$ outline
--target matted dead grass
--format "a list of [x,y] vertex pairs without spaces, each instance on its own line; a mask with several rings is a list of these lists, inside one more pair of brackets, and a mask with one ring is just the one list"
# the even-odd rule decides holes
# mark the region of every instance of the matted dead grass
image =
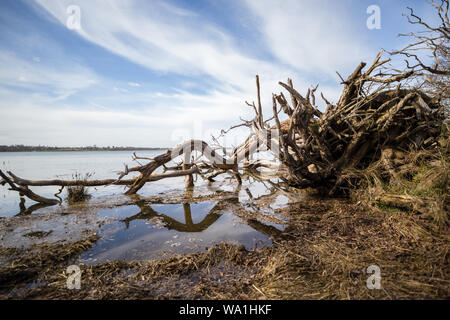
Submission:
[[[30,249],[25,256],[19,249],[1,249],[0,257],[11,256],[0,272],[0,298],[25,299],[445,299],[449,299],[449,229],[434,228],[434,220],[406,212],[389,212],[344,200],[332,199],[311,199],[292,204],[286,209],[291,217],[288,228],[274,240],[274,246],[249,252],[243,246],[224,244],[215,245],[205,252],[177,256],[161,260],[127,262],[116,261],[90,266],[82,266],[81,290],[67,290],[65,270],[75,256],[94,243],[95,239],[72,244]],[[366,285],[367,277],[366,270],[369,265],[378,265],[381,269],[381,290],[369,290]]]
[[[448,259],[449,241],[448,229],[435,234],[432,227],[433,222],[421,219],[421,217],[402,212],[395,214],[338,201],[328,201],[331,207],[322,212],[316,208],[300,204],[290,212],[298,219],[292,232],[296,239],[283,242],[275,249],[256,279],[266,296],[275,299],[432,299],[440,298],[444,299],[449,297],[450,280]],[[378,265],[381,269],[381,277],[382,290],[369,290],[366,285],[367,278],[366,269],[371,265]]]

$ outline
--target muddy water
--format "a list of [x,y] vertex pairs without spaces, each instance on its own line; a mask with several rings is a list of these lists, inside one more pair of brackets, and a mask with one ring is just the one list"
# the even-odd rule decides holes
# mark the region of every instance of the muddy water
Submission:
[[[5,196],[0,206],[4,217],[0,219],[0,245],[4,247],[27,247],[38,244],[74,242],[94,234],[101,236],[96,244],[78,257],[78,263],[93,264],[114,260],[141,260],[165,258],[172,255],[204,251],[213,245],[221,242],[238,243],[243,245],[249,250],[271,245],[273,237],[279,235],[285,228],[287,221],[276,214],[276,209],[289,205],[289,197],[275,188],[271,181],[260,181],[249,178],[243,180],[243,186],[238,186],[235,180],[223,175],[214,183],[205,182],[197,177],[194,189],[188,194],[184,188],[183,178],[174,178],[147,184],[136,197],[124,197],[122,188],[98,188],[91,191],[93,198],[88,202],[70,206],[66,202],[59,206],[45,207],[36,207],[31,203],[12,203],[20,200],[17,194]],[[94,157],[94,155],[78,155],[69,161],[70,156],[66,154],[57,160],[48,160],[56,166],[55,173],[70,172],[69,167],[79,172],[76,157]],[[100,166],[101,170],[97,177],[110,176],[110,172],[121,166],[115,162],[122,161],[124,156],[112,152],[108,154],[110,166]],[[23,176],[35,179],[48,178],[31,172],[24,171]],[[9,215],[17,212],[20,207],[21,214],[13,216]]]
[[[241,188],[229,181],[224,181],[211,185],[206,188],[197,188],[197,195],[201,196],[211,192],[209,201],[197,201],[190,203],[177,197],[176,192],[169,197],[173,203],[153,203],[156,199],[152,197],[140,197],[132,205],[124,205],[100,210],[97,215],[99,220],[108,222],[99,228],[97,234],[101,237],[94,247],[82,254],[78,261],[85,264],[94,264],[114,260],[143,260],[168,257],[178,254],[185,254],[195,252],[202,252],[213,245],[222,242],[242,244],[249,250],[272,245],[272,238],[278,235],[285,229],[286,221],[281,217],[276,217],[274,210],[283,207],[289,203],[289,198],[279,192],[268,189],[263,183],[254,181],[244,180],[244,184]],[[181,189],[177,196],[185,195]],[[261,215],[254,217],[255,210]]]
[[236,216],[229,210],[218,209],[218,202],[204,202],[194,204],[136,205],[104,210],[99,214],[108,217],[117,217],[121,220],[102,227],[99,233],[101,237],[96,246],[82,254],[78,261],[87,264],[97,263],[112,260],[143,260],[174,255],[178,253],[183,254],[201,251],[221,241],[243,244],[249,250],[271,244],[270,235],[254,229],[246,223],[243,219]]

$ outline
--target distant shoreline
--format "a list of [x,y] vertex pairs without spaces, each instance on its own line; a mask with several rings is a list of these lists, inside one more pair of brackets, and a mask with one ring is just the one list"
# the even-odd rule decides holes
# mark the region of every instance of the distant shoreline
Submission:
[[0,152],[60,152],[83,151],[162,151],[170,148],[153,148],[131,147],[98,147],[94,146],[90,147],[59,147],[37,146],[0,146]]

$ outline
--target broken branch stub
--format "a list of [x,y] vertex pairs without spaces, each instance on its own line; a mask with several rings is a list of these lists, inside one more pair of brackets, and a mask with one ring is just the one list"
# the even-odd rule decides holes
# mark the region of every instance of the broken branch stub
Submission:
[[[48,180],[31,180],[22,178],[9,171],[6,174],[0,171],[2,184],[8,184],[11,190],[19,192],[20,194],[40,203],[49,204],[55,204],[60,203],[60,200],[46,198],[38,195],[30,190],[28,186],[59,186],[63,187],[80,186],[90,187],[114,185],[124,185],[129,187],[125,194],[135,194],[148,182],[169,178],[183,176],[187,177],[186,184],[187,188],[193,186],[193,180],[192,175],[200,172],[200,168],[208,168],[216,170],[221,173],[231,170],[239,183],[241,182],[238,170],[238,162],[242,160],[244,156],[254,151],[249,150],[255,144],[245,145],[235,154],[231,157],[227,159],[221,156],[205,142],[200,140],[189,140],[164,153],[153,158],[148,158],[138,157],[133,153],[133,159],[148,160],[147,164],[130,168],[125,165],[125,171],[118,173],[120,178],[116,179],[86,180],[62,180],[58,179]],[[171,168],[175,171],[158,174],[152,173],[161,166],[164,166],[166,172],[170,168],[164,165],[183,154],[183,166]],[[194,163],[191,163],[190,158],[193,151],[200,152],[210,163],[203,163],[198,166]],[[130,179],[122,179],[131,172],[139,172],[140,176]]]
[[[294,87],[291,79],[287,84],[279,82],[280,86],[290,94],[290,103],[282,93],[272,95],[273,117],[263,121],[259,77],[256,77],[258,105],[250,104],[256,113],[254,120],[247,121],[223,131],[222,135],[235,128],[246,126],[252,131],[241,145],[235,148],[231,156],[222,156],[204,141],[195,139],[187,141],[153,158],[138,157],[134,153],[134,160],[144,160],[148,163],[130,168],[126,166],[116,179],[78,181],[64,180],[44,180],[36,181],[20,178],[11,172],[7,175],[1,172],[1,184],[8,184],[12,190],[41,203],[59,203],[58,200],[41,197],[30,190],[28,186],[91,186],[124,185],[129,187],[125,194],[135,194],[148,182],[173,177],[186,176],[186,187],[193,186],[192,174],[200,173],[202,167],[214,172],[206,178],[211,180],[218,175],[229,172],[241,183],[238,164],[244,162],[242,169],[269,168],[277,170],[279,176],[291,186],[301,188],[313,187],[324,190],[330,194],[345,192],[360,179],[354,172],[364,170],[372,163],[380,160],[384,150],[391,149],[429,148],[435,145],[445,120],[444,107],[438,100],[418,90],[403,85],[408,79],[415,76],[414,70],[386,72],[385,65],[390,59],[381,60],[382,51],[365,71],[366,63],[361,62],[343,83],[344,87],[337,103],[333,104],[320,93],[327,107],[324,113],[316,107],[315,94],[317,87],[310,88],[304,98]],[[264,150],[263,146],[272,151],[279,163],[271,161],[249,162],[250,155]],[[200,153],[208,162],[197,163],[190,158],[193,152]],[[183,154],[183,162],[172,168],[165,165]],[[131,179],[122,179],[134,171],[140,174]],[[215,150],[225,150],[215,138]],[[155,170],[162,166],[165,174],[154,174]],[[282,110],[287,118],[282,122],[279,114]],[[392,168],[386,168],[387,173],[392,172]]]
[[[349,171],[363,169],[379,159],[384,149],[389,148],[406,150],[412,148],[425,148],[438,138],[445,119],[443,106],[435,99],[416,89],[402,89],[402,81],[414,76],[414,72],[408,71],[387,76],[380,69],[389,59],[381,61],[382,51],[365,72],[366,63],[361,62],[350,76],[343,82],[344,88],[337,104],[333,105],[321,94],[327,106],[325,113],[320,112],[310,100],[314,92],[309,89],[305,99],[291,84],[287,85],[282,82],[278,83],[291,94],[292,102],[298,104],[291,107],[287,101],[279,96],[274,96],[274,114],[277,102],[288,118],[284,122],[289,124],[289,130],[281,130],[282,125],[275,116],[275,126],[280,133],[281,155],[279,159],[288,169],[289,174],[285,178],[290,185],[302,188],[307,187],[321,188],[331,194],[338,192],[344,192],[356,181],[349,181]],[[255,127],[254,130],[264,132],[263,128]],[[394,83],[398,83],[394,90],[390,85]],[[377,76],[369,76],[376,71]]]

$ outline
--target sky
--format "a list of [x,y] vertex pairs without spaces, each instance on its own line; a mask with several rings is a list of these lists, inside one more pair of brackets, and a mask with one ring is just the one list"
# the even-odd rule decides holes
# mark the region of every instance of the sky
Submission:
[[[432,24],[437,22],[433,8],[425,1],[407,0],[185,0],[13,0],[0,2],[0,145],[23,144],[27,145],[171,147],[189,138],[209,139],[211,135],[240,122],[240,118],[249,120],[254,117],[253,110],[244,103],[256,100],[255,74],[260,76],[264,118],[272,116],[271,94],[282,91],[277,82],[291,78],[297,91],[304,93],[313,85],[330,100],[337,102],[341,88],[336,70],[346,78],[361,61],[371,62],[380,50],[398,49],[408,43],[407,39],[398,37],[398,33],[407,33],[415,30],[402,15],[409,6]],[[380,28],[369,29],[366,22],[374,12],[367,13],[368,6],[380,7]],[[242,129],[233,133],[225,144],[234,145],[247,134]]]

